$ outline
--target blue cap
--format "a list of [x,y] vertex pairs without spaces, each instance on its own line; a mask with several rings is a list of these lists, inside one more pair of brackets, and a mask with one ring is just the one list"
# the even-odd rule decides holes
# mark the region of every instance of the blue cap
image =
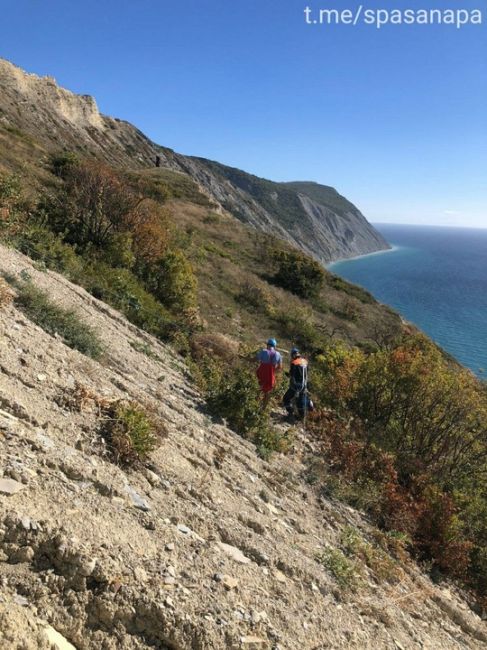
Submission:
[[270,338],[269,340],[268,338],[267,345],[268,345],[275,348],[277,347],[277,342],[275,338]]
[[292,354],[290,355],[299,354],[299,349],[295,347],[293,347],[290,352]]

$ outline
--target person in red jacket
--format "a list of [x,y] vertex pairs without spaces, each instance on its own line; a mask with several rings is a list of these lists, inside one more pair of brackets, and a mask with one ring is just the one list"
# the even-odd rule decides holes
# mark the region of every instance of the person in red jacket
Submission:
[[282,358],[280,354],[276,349],[277,345],[276,339],[270,338],[267,342],[267,346],[258,353],[257,358],[260,363],[257,369],[257,376],[261,390],[263,394],[263,400],[265,406],[270,399],[270,395],[276,383],[276,373],[282,369]]

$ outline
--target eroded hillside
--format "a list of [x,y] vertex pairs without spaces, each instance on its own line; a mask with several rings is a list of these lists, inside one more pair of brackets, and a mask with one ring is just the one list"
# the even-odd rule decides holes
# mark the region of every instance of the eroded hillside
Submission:
[[[67,347],[59,336],[49,336],[13,304],[5,304],[0,312],[0,415],[2,471],[0,482],[2,599],[0,603],[1,647],[32,648],[64,647],[56,631],[79,650],[98,648],[272,648],[279,649],[316,648],[482,648],[487,640],[486,627],[451,588],[434,586],[407,558],[392,558],[378,547],[373,529],[352,509],[323,497],[305,479],[314,442],[297,429],[293,453],[266,462],[258,458],[253,445],[209,418],[182,362],[172,350],[127,322],[121,315],[54,272],[39,270],[22,254],[0,247],[0,274],[23,279],[46,291],[61,306],[76,309],[81,319],[96,330],[106,350],[98,363]],[[151,461],[127,471],[113,463],[100,436],[100,403],[121,398],[154,406],[168,431]],[[352,585],[332,562],[323,563],[323,556],[338,559],[351,532],[374,550],[378,563],[367,566],[359,557],[355,558],[358,581]]]

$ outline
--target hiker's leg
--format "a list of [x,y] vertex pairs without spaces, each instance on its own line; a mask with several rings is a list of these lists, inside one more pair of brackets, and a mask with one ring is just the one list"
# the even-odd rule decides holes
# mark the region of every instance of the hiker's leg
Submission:
[[304,418],[306,411],[306,398],[307,400],[306,391],[304,390],[298,393],[297,397],[297,401],[298,411],[300,418]]
[[286,392],[283,398],[283,405],[289,414],[292,414],[294,410],[293,405],[293,400],[295,396],[295,392],[293,388],[289,388]]

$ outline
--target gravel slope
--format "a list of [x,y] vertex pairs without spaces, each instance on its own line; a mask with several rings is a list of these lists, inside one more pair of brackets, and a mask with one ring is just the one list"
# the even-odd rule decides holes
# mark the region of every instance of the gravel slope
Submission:
[[[323,498],[303,480],[306,457],[313,449],[303,432],[297,432],[294,454],[264,462],[257,457],[252,445],[209,419],[180,359],[168,348],[128,323],[121,315],[55,273],[36,270],[28,258],[0,246],[0,274],[17,275],[24,271],[59,304],[77,308],[83,319],[99,331],[107,351],[100,364],[66,347],[58,337],[49,336],[10,304],[0,312],[0,648],[69,648],[103,650],[151,648],[196,649],[244,648],[305,649],[483,648],[487,640],[486,627],[453,589],[436,587],[411,564],[396,564],[393,578],[381,581],[364,566],[362,584],[356,592],[341,590],[333,577],[315,558],[328,544],[335,548],[346,525],[370,539],[371,529],[356,511]],[[149,465],[136,471],[124,471],[109,461],[97,432],[100,413],[92,396],[102,399],[128,398],[155,406],[169,431]],[[151,345],[152,357],[135,350],[132,343]]]

